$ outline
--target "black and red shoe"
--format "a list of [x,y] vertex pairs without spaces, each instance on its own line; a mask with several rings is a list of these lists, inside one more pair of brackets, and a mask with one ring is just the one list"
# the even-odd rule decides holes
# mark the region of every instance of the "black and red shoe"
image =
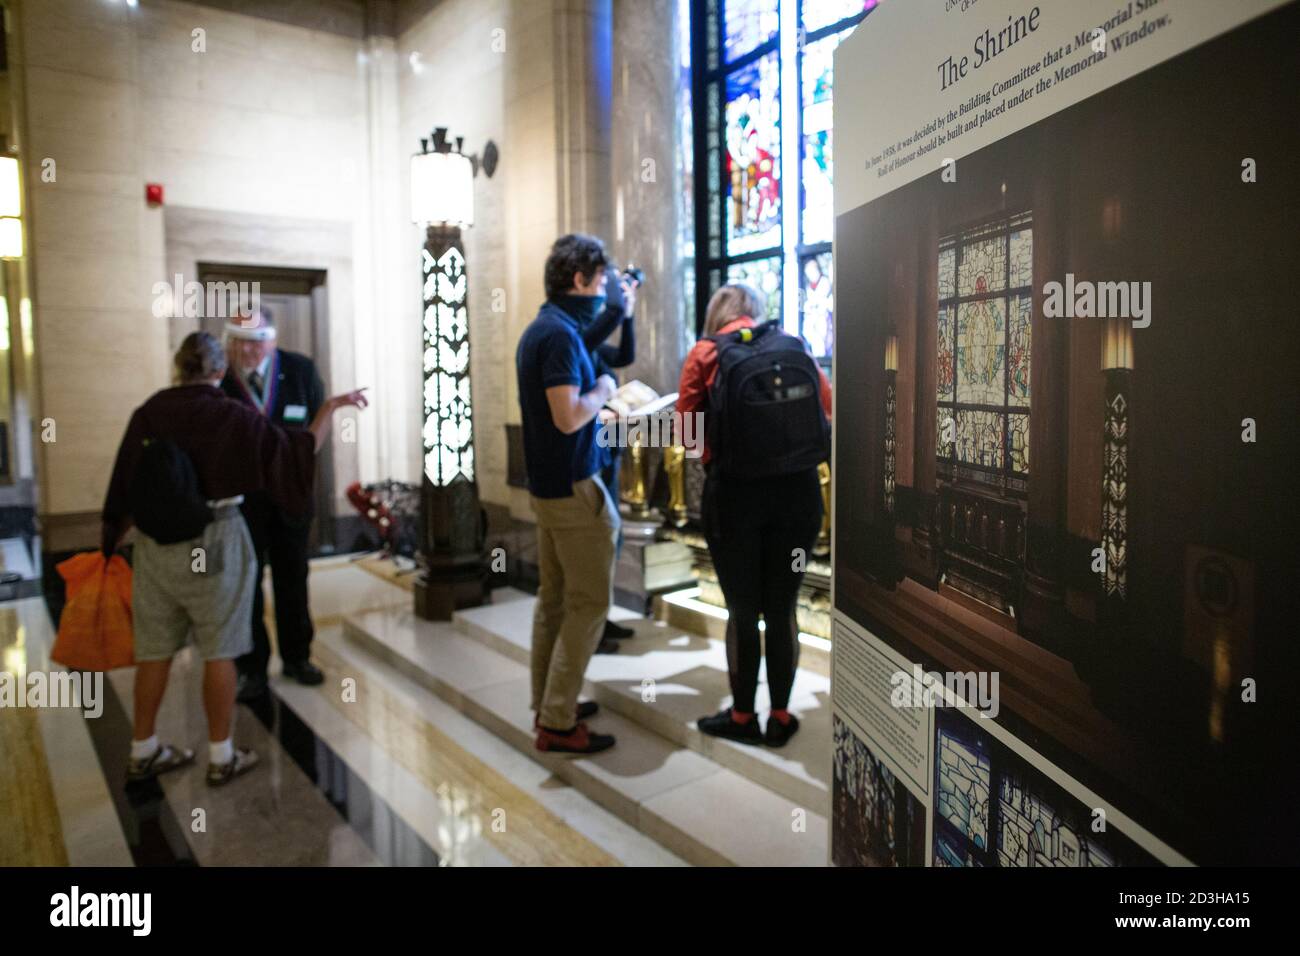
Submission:
[[748,720],[743,723],[734,719],[732,713],[732,708],[727,708],[716,714],[697,719],[697,727],[704,734],[722,738],[749,745],[763,745],[763,736],[756,715],[751,714]]
[[792,714],[788,714],[787,718],[784,722],[774,715],[769,716],[766,727],[764,743],[769,747],[778,748],[783,747],[798,730],[800,725],[798,718]]
[[615,746],[615,736],[590,732],[585,722],[580,722],[571,730],[565,732],[538,726],[535,747],[540,751],[561,754],[585,755],[598,753]]

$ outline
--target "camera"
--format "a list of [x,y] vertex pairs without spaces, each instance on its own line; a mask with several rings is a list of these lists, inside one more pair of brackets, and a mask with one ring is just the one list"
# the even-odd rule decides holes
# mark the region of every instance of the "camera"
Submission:
[[621,271],[621,276],[630,280],[638,285],[644,284],[644,271],[629,262],[628,266]]

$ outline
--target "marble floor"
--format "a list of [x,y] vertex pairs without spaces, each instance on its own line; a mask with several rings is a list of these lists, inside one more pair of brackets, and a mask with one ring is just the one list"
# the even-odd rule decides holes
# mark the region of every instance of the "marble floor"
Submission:
[[[0,865],[409,866],[824,865],[829,762],[828,681],[816,652],[805,654],[792,703],[805,729],[783,751],[749,748],[699,735],[692,722],[727,703],[726,657],[721,642],[684,625],[680,613],[658,622],[614,609],[637,633],[615,654],[592,659],[585,693],[602,704],[597,727],[618,734],[619,746],[593,759],[572,761],[535,752],[527,703],[527,659],[533,597],[507,588],[494,591],[492,604],[460,613],[453,622],[420,622],[411,612],[410,576],[377,557],[333,557],[312,562],[311,607],[317,630],[312,657],[327,675],[323,685],[309,688],[284,679],[273,661],[270,692],[236,714],[235,741],[258,751],[263,765],[223,789],[205,784],[206,728],[201,702],[201,663],[189,648],[175,658],[158,725],[162,739],[197,751],[196,764],[145,784],[125,785],[134,671],[128,668],[107,674],[100,714],[54,708],[0,708],[0,756],[15,772],[0,774],[0,818],[23,822],[0,830]],[[48,660],[55,632],[42,599],[0,602],[0,652],[11,675],[61,669]]]
[[[238,707],[235,743],[258,750],[264,765],[224,788],[208,788],[203,779],[206,732],[200,697],[201,664],[188,649],[176,657],[159,720],[160,737],[198,752],[196,764],[140,786],[124,784],[134,671],[126,668],[107,675],[102,715],[88,719],[78,710],[0,708],[0,755],[16,772],[0,774],[0,818],[24,821],[20,827],[0,828],[0,865],[446,865],[682,865],[680,858],[465,715],[429,694],[383,659],[344,639],[341,624],[346,615],[406,609],[412,597],[390,568],[367,569],[362,562],[337,557],[312,562],[312,613],[318,629],[312,655],[328,676],[324,686],[309,689],[273,673],[271,694],[251,707]],[[61,670],[47,659],[55,631],[40,598],[0,603],[0,646],[7,671]]]
[[[93,723],[79,709],[12,707],[0,708],[0,820],[22,823],[0,827],[0,865],[47,865],[100,866],[131,865],[132,858],[89,732]],[[55,633],[43,598],[31,597],[0,604],[0,671],[16,676],[62,669],[48,660]]]
[[[613,614],[631,624],[637,636],[621,642],[618,654],[596,656],[588,666],[585,693],[602,706],[591,725],[618,738],[615,748],[591,758],[576,761],[535,752],[530,711],[528,665],[533,596],[506,588],[493,591],[491,604],[459,612],[452,623],[421,621],[405,606],[348,615],[343,628],[347,648],[381,657],[416,686],[490,730],[539,765],[687,862],[705,865],[825,865],[827,856],[827,813],[830,764],[829,681],[815,672],[800,669],[792,702],[805,727],[783,750],[747,747],[699,734],[693,723],[699,716],[716,711],[728,701],[725,650],[720,642],[667,622],[639,619],[617,609]],[[368,720],[368,707],[349,709],[358,721]],[[760,686],[759,705],[765,710],[766,689]]]

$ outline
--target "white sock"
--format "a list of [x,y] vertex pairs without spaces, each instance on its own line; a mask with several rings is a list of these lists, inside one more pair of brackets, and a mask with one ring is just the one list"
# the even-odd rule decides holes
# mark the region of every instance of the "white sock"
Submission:
[[133,739],[131,743],[131,759],[136,760],[146,760],[154,755],[158,750],[160,745],[156,733],[149,738],[141,740],[137,740]]
[[209,748],[210,762],[215,765],[223,765],[229,763],[233,758],[233,737],[217,742],[209,741]]

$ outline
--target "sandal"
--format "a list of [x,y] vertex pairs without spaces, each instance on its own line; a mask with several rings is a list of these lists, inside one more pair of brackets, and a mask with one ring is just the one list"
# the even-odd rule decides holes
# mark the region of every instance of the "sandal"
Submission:
[[176,748],[164,743],[150,757],[142,759],[129,759],[127,770],[127,782],[135,782],[150,779],[158,775],[188,765],[194,761],[194,751],[182,748]]
[[258,755],[252,750],[245,748],[236,748],[230,761],[224,764],[209,764],[206,779],[209,786],[218,786],[226,784],[235,777],[247,772],[255,767],[259,761]]

